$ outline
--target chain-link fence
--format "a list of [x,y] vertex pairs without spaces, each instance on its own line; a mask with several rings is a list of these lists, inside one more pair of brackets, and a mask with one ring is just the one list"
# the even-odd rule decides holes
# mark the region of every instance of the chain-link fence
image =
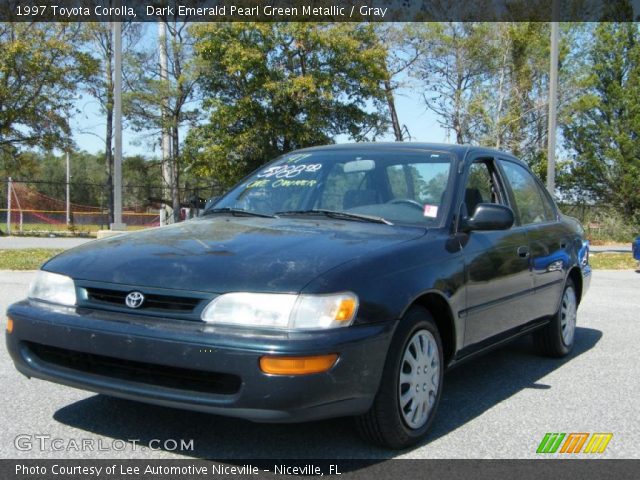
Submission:
[[[70,182],[67,195],[67,183],[17,179],[6,179],[0,186],[0,232],[7,234],[41,234],[88,235],[98,230],[109,228],[110,221],[109,202],[112,195],[107,185]],[[170,223],[173,217],[169,190],[166,186],[150,185],[124,185],[122,194],[123,202],[123,221],[129,230],[159,226],[165,222]],[[185,185],[179,189],[179,195],[181,208],[178,216],[180,220],[193,217],[204,200],[221,193],[220,187],[215,184],[201,184],[193,186]]]

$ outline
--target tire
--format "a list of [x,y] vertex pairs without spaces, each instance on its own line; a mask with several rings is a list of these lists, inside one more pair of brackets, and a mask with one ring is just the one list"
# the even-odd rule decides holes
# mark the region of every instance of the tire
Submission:
[[[401,319],[390,345],[379,388],[372,406],[368,412],[356,418],[359,432],[364,439],[380,446],[395,449],[403,449],[415,444],[425,437],[433,421],[441,395],[443,379],[443,352],[441,340],[437,327],[429,311],[422,307],[414,306]],[[423,365],[410,364],[409,354],[414,361],[423,360]],[[424,365],[428,366],[428,372],[424,372]],[[420,388],[414,392],[413,387]]]
[[563,357],[569,354],[573,347],[575,339],[575,332],[577,317],[577,297],[574,282],[569,278],[566,282],[558,311],[552,318],[550,323],[533,334],[534,342],[539,353],[543,355],[556,358]]

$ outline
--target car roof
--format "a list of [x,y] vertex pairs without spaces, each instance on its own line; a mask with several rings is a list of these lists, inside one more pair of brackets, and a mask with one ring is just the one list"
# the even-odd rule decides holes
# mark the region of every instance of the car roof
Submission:
[[365,150],[389,149],[394,150],[436,150],[450,152],[455,154],[460,158],[465,158],[466,154],[471,153],[485,153],[489,155],[499,155],[511,159],[517,160],[512,154],[494,148],[464,144],[429,143],[425,142],[360,142],[358,143],[343,143],[309,147],[296,151],[312,151]]

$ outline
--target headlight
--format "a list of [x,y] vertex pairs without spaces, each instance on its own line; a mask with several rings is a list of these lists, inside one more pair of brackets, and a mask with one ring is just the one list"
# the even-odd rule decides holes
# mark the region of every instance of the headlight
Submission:
[[71,306],[76,305],[76,294],[74,282],[70,277],[40,270],[38,271],[35,279],[32,283],[29,290],[28,297],[31,299],[39,300],[62,305]]
[[311,330],[344,327],[350,325],[355,317],[359,301],[354,293],[343,293],[327,295],[306,295],[251,293],[239,292],[221,295],[212,301],[204,310],[201,317],[204,322],[219,324],[229,324],[250,327],[259,327],[295,330]]

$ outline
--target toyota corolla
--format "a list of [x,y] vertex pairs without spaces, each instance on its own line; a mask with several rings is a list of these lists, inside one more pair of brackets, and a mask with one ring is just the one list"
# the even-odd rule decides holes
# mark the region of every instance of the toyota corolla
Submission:
[[401,143],[339,145],[309,148],[284,155],[249,175],[222,197],[210,203],[199,218],[173,225],[94,241],[62,253],[41,266],[26,299],[9,307],[6,340],[16,368],[24,375],[113,396],[265,422],[294,422],[353,415],[361,432],[368,440],[392,448],[408,447],[424,438],[438,408],[445,370],[508,340],[531,333],[543,355],[567,356],[575,341],[577,308],[588,287],[591,270],[583,229],[577,221],[560,213],[554,201],[526,165],[507,153],[476,147]]

